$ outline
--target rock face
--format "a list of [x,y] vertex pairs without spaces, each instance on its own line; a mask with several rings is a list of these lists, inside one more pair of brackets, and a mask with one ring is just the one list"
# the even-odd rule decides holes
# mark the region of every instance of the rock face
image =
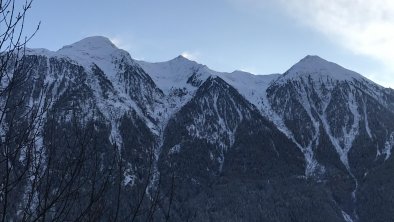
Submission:
[[[15,104],[21,99],[29,107],[42,101],[47,108],[34,145],[42,151],[42,173],[52,179],[39,185],[33,196],[55,200],[62,188],[76,190],[82,195],[78,200],[70,198],[49,206],[52,213],[44,220],[50,220],[59,217],[66,220],[94,218],[101,221],[124,220],[219,221],[390,221],[394,216],[394,160],[391,154],[394,143],[394,91],[380,86],[358,74],[315,56],[307,56],[282,75],[254,75],[238,71],[231,73],[220,73],[180,56],[168,62],[150,63],[133,60],[128,53],[115,47],[109,40],[103,37],[90,37],[54,52],[43,50],[28,50],[24,57],[30,68],[28,86],[16,89]],[[29,201],[25,198],[32,181],[19,184],[11,195],[14,202],[7,216],[9,220],[22,220],[21,208]],[[78,179],[71,187],[65,187],[73,171],[69,168],[77,160],[81,160]],[[94,196],[98,199],[94,203],[95,214],[84,213],[83,209]],[[17,112],[22,123],[11,130],[3,123],[2,131],[12,131],[23,126],[25,109]],[[30,212],[33,218],[41,205],[32,201]],[[15,166],[23,168],[26,161],[21,153]]]

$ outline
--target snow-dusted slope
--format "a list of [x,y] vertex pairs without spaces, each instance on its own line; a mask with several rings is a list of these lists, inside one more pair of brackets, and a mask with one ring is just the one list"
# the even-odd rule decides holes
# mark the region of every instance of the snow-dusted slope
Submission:
[[[317,56],[308,56],[292,67],[283,75],[273,82],[269,88],[269,94],[271,105],[284,107],[289,104],[290,100],[294,99],[302,106],[312,123],[315,133],[319,132],[319,127],[323,127],[331,140],[346,167],[349,168],[347,157],[349,151],[355,138],[359,133],[361,126],[363,126],[369,137],[372,137],[369,125],[366,103],[369,99],[373,99],[382,106],[386,107],[390,102],[386,100],[387,96],[383,87],[376,84],[359,74],[344,68],[334,63],[325,60]],[[288,113],[282,109],[277,109],[278,113],[285,119],[289,117]],[[278,92],[285,93],[280,95],[280,99],[276,97]],[[310,137],[317,139],[317,135]],[[302,144],[303,141],[296,141]]]
[[[325,177],[346,172],[354,182],[352,195],[340,201],[344,203],[349,201],[355,204],[357,200],[357,196],[360,180],[376,159],[389,158],[391,152],[386,152],[385,145],[390,140],[390,136],[394,129],[394,125],[386,120],[382,121],[383,116],[394,116],[389,106],[390,102],[385,89],[362,76],[354,72],[315,56],[307,56],[271,84],[267,90],[267,97],[273,112],[279,118],[290,135],[303,151],[308,162],[307,175],[321,174]],[[357,218],[357,208],[344,209],[355,221]]]

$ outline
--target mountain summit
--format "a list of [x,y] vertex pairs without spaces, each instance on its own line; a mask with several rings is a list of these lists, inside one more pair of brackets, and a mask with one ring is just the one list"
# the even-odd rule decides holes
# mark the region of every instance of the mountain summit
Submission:
[[314,55],[308,55],[290,68],[284,75],[281,79],[286,80],[293,78],[299,78],[310,77],[314,79],[320,79],[327,78],[340,81],[352,81],[355,79],[360,79],[365,78],[357,73],[353,71],[347,69],[335,63],[326,60]]

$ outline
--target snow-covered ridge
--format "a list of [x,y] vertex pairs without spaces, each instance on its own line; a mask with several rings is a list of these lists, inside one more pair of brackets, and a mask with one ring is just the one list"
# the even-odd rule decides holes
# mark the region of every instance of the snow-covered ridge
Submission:
[[149,74],[159,88],[168,96],[174,89],[187,89],[190,91],[196,88],[191,85],[187,83],[188,79],[194,74],[199,75],[199,80],[204,81],[210,76],[215,74],[215,72],[209,69],[207,66],[196,63],[198,62],[191,61],[182,56],[179,56],[171,60],[164,62],[151,63],[142,61],[138,61],[139,65]]
[[[66,46],[55,52],[43,49],[28,49],[26,53],[54,57],[60,57],[74,61],[78,64],[83,66],[89,71],[94,63],[102,70],[118,91],[122,91],[119,87],[117,74],[119,68],[115,63],[120,60],[125,60],[126,63],[140,67],[151,77],[157,87],[163,91],[166,96],[165,101],[159,111],[169,110],[164,116],[170,117],[174,112],[185,104],[194,94],[201,83],[211,76],[218,76],[238,90],[246,99],[257,107],[266,115],[273,112],[269,108],[266,92],[267,88],[273,85],[301,79],[306,80],[311,78],[318,84],[329,81],[335,84],[332,80],[345,81],[350,81],[359,80],[359,82],[367,83],[374,87],[369,87],[370,95],[375,94],[374,97],[380,97],[378,92],[381,87],[359,74],[344,68],[334,63],[325,60],[317,56],[307,56],[288,70],[285,74],[257,75],[240,71],[235,71],[231,73],[219,72],[210,69],[206,66],[181,56],[165,62],[152,63],[141,61],[134,61],[126,51],[119,49],[107,38],[99,36],[85,38],[70,45]],[[331,88],[327,84],[326,87]]]
[[[327,61],[317,56],[308,55],[290,68],[284,75],[255,75],[250,73],[239,71],[235,71],[231,73],[219,72],[210,69],[206,66],[189,60],[181,55],[169,61],[153,63],[142,61],[134,61],[127,51],[117,48],[108,38],[100,36],[94,36],[85,38],[77,42],[63,47],[55,52],[44,49],[27,49],[27,54],[33,55],[41,55],[49,57],[64,57],[75,61],[85,66],[90,67],[92,63],[96,63],[104,71],[113,71],[108,68],[115,58],[121,58],[126,59],[133,64],[139,64],[151,77],[159,88],[168,93],[173,88],[180,88],[187,87],[186,80],[195,72],[201,74],[201,80],[205,80],[210,76],[215,75],[220,77],[238,89],[247,88],[252,88],[257,85],[266,85],[271,82],[282,83],[297,78],[310,77],[325,80],[329,79],[343,81],[361,80],[365,82],[374,83],[356,72],[347,69],[332,62]],[[259,91],[264,91],[264,87],[258,87]],[[245,90],[240,90],[243,95]]]
[[143,61],[134,61],[126,51],[119,49],[107,38],[100,36],[96,36],[83,39],[75,43],[66,46],[55,52],[43,49],[28,49],[26,53],[43,55],[49,57],[62,57],[70,59],[89,69],[93,62],[108,75],[110,80],[114,73],[114,60],[125,59],[131,64],[141,66],[146,73],[152,78],[158,88],[168,95],[179,89],[187,91],[190,95],[198,88],[187,82],[194,73],[201,83],[205,81],[209,76],[218,76],[234,87],[247,99],[256,106],[260,107],[267,88],[274,83],[279,84],[292,80],[310,78],[319,82],[327,82],[327,80],[350,81],[359,80],[376,86],[376,84],[357,73],[344,68],[334,63],[325,60],[317,56],[307,56],[294,65],[283,75],[278,74],[270,75],[255,75],[250,73],[239,71],[235,71],[231,73],[219,72],[210,69],[206,66],[189,60],[181,55],[171,60],[164,62],[151,63]]
[[167,98],[163,109],[172,109],[165,116],[171,116],[173,112],[184,105],[193,96],[199,85],[205,81],[209,76],[217,76],[221,78],[238,90],[246,99],[257,107],[264,113],[270,113],[269,106],[266,99],[266,89],[272,85],[285,83],[289,81],[297,81],[301,80],[306,81],[313,80],[313,85],[319,86],[323,83],[331,83],[324,86],[330,88],[336,85],[337,81],[357,81],[364,84],[369,85],[366,90],[375,98],[381,98],[379,89],[383,88],[357,73],[346,69],[334,63],[325,60],[317,56],[307,56],[292,67],[283,75],[278,74],[268,75],[255,75],[250,73],[239,71],[235,71],[231,73],[219,72],[210,69],[206,66],[189,60],[181,55],[171,60],[164,62],[151,63],[142,61],[134,61],[126,51],[119,49],[107,38],[99,36],[94,36],[83,39],[75,43],[66,46],[55,52],[43,49],[28,49],[26,54],[34,54],[49,57],[65,58],[85,67],[89,71],[94,63],[102,70],[110,81],[120,90],[117,86],[119,69],[116,64],[121,60],[133,66],[141,67],[152,79],[157,87],[163,91]]
[[224,72],[218,72],[210,69],[206,66],[190,60],[182,56],[179,56],[171,60],[164,62],[152,63],[141,61],[137,61],[140,65],[152,78],[156,84],[166,95],[170,95],[175,89],[185,89],[189,94],[193,94],[197,89],[198,87],[190,83],[190,79],[193,75],[201,84],[211,76],[215,76],[219,77],[238,90],[240,94],[244,96],[247,100],[258,107],[260,107],[262,102],[261,98],[265,96],[265,92],[271,82],[282,76],[280,74],[262,75],[255,75],[247,72],[239,71],[235,71],[230,73]]

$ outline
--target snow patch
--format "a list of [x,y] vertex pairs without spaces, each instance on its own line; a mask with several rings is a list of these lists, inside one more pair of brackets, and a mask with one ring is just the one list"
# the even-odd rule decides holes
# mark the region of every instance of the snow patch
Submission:
[[365,128],[367,133],[370,138],[372,138],[372,135],[371,130],[369,126],[369,124],[367,112],[366,102],[363,99],[363,108],[364,114]]
[[170,154],[175,154],[180,152],[181,148],[180,144],[178,144],[170,148],[169,153]]
[[389,139],[386,141],[384,149],[384,150],[380,153],[385,155],[385,160],[386,160],[391,156],[391,152],[394,145],[394,133],[393,131],[390,135]]
[[350,215],[349,216],[346,212],[342,211],[343,219],[344,217],[345,222],[353,222],[353,220]]
[[126,172],[125,172],[124,176],[123,185],[125,186],[129,185],[130,186],[134,186],[136,178],[136,176],[135,175],[131,175]]

